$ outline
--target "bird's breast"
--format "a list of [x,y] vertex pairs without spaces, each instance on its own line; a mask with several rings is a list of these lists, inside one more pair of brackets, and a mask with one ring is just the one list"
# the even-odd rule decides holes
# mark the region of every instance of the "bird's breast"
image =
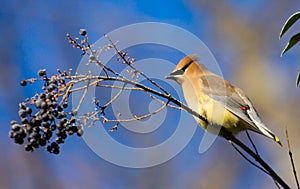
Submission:
[[[234,114],[225,108],[224,106],[210,98],[210,97],[204,94],[203,94],[198,97],[198,101],[197,106],[194,110],[198,112],[201,116],[205,117],[210,124],[211,125],[219,127],[223,127],[227,129],[234,134],[235,134],[243,130],[243,127],[239,127],[237,126],[241,123],[239,118]],[[209,130],[208,125],[207,123],[202,120],[198,118],[196,118],[197,122],[205,129]],[[217,128],[212,128],[214,133],[216,129]]]

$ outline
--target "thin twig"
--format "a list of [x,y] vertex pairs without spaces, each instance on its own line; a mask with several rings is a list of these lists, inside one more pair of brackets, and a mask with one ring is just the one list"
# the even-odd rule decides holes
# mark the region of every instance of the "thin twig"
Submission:
[[[136,87],[137,88],[132,88],[135,90],[139,90],[151,93],[152,94],[156,95],[168,100],[173,103],[177,105],[178,106],[174,106],[170,104],[167,105],[167,106],[181,110],[183,110],[197,117],[205,122],[207,122],[207,120],[196,112],[192,110],[181,102],[169,95],[164,94],[151,88],[145,86],[140,83],[130,80],[126,78],[109,77],[103,76],[91,76],[87,77],[86,75],[80,75],[76,76],[71,76],[67,78],[73,80],[73,84],[75,83],[84,82],[88,80],[96,80],[92,82],[87,86],[79,87],[71,90],[72,92],[84,89],[91,86],[103,81],[117,81],[123,83],[127,83]],[[113,86],[105,85],[101,85],[99,86],[114,88],[121,88],[121,86]],[[125,87],[124,90],[127,89],[131,89]],[[98,86],[98,84],[95,85]]]
[[79,101],[77,106],[75,110],[76,111],[78,111],[86,95],[87,94],[90,81],[89,79],[87,85],[87,86],[83,93],[83,95],[81,97],[80,101]]
[[289,140],[287,126],[286,128],[286,138],[288,146],[290,160],[292,165],[293,172],[296,184],[298,189],[300,188],[299,185],[299,183],[296,170],[293,158],[293,155],[291,149],[290,142]]
[[108,78],[101,76],[96,76],[100,79],[116,81],[124,82],[135,86],[139,88],[142,88],[143,90],[151,93],[166,99],[167,100],[177,105],[178,106],[182,107],[184,109],[189,113],[200,119],[205,122],[208,123],[207,119],[202,116],[195,111],[191,109],[186,105],[176,99],[170,95],[167,95],[157,91],[142,84],[131,80],[125,79],[127,78],[122,78],[108,77]]
[[263,168],[258,165],[251,160],[237,148],[234,143],[230,142],[231,144],[238,153],[251,164],[259,169],[265,173],[269,175],[270,175],[269,172],[268,172]]
[[98,83],[102,81],[92,81],[94,82],[90,82],[86,85],[81,87],[73,88],[69,91],[72,92],[74,92],[82,90],[90,87],[96,85],[94,86],[98,86]]
[[63,96],[61,101],[63,101],[68,98],[68,97],[71,92],[72,88],[74,84],[74,82],[72,81],[70,82],[64,87],[58,90],[57,95],[60,96],[60,92],[66,90],[63,94],[62,92],[62,96]]
[[[93,59],[95,60],[95,63],[101,67],[105,74],[105,76],[109,77],[108,76],[108,71],[107,73],[106,69],[104,65],[98,58],[101,52],[102,52],[102,48],[99,49],[99,51],[94,51],[91,47],[90,45],[89,47],[90,51],[91,51],[93,56],[97,58]],[[96,55],[96,52],[98,52],[98,55]]]
[[169,94],[166,90],[159,85],[153,80],[149,78],[149,77],[139,70],[132,66],[132,64],[128,62],[124,55],[121,52],[113,42],[108,35],[105,35],[105,36],[109,41],[118,54],[127,65],[136,72],[140,74],[147,80],[162,91],[167,95]]
[[290,189],[290,188],[284,181],[269,165],[259,156],[253,151],[249,148],[243,143],[234,136],[231,133],[224,129],[222,129],[222,136],[229,141],[233,142],[237,145],[252,157],[266,170],[273,179],[274,180],[278,182],[284,189]]
[[281,188],[279,184],[276,180],[273,179],[274,182],[278,189],[280,189]]
[[[92,76],[86,77],[80,76],[82,82],[88,80],[92,80],[97,79],[102,80],[113,81],[117,81],[122,83],[126,83],[138,87],[136,88],[140,88],[145,91],[161,97],[171,102],[180,107],[187,112],[191,114],[200,119],[206,123],[208,123],[207,119],[202,116],[195,111],[191,109],[180,101],[176,99],[169,94],[167,95],[146,86],[142,84],[128,79],[123,77],[115,77],[97,76]],[[76,79],[75,75],[71,78]]]
[[163,110],[166,106],[167,105],[162,105],[161,107],[154,111],[148,114],[146,114],[142,116],[135,116],[134,114],[134,118],[125,119],[121,119],[111,120],[106,118],[105,122],[115,122],[119,123],[124,122],[130,122],[144,119],[152,116],[158,113]]
[[246,132],[247,136],[251,143],[257,155],[259,155],[258,151],[251,137],[250,136],[249,132],[246,130]]
[[123,89],[126,85],[126,83],[124,83],[123,86],[123,88],[119,90],[119,92],[108,102],[103,106],[106,107],[107,107],[111,104],[120,96],[123,91]]
[[136,91],[143,91],[143,89],[135,87],[124,87],[124,88],[122,86],[112,85],[106,85],[97,83],[96,86],[99,87],[108,88],[119,89],[123,88],[124,89],[123,90]]
[[[279,186],[277,181],[273,178],[272,175],[263,168],[255,163],[251,160],[237,148],[234,144],[234,143],[231,142],[232,145],[239,154],[251,164],[267,174],[272,177],[275,184],[277,187],[278,188],[280,189],[280,186]],[[254,146],[257,156],[258,154],[256,149]],[[248,137],[251,137],[250,136],[247,131],[246,131],[248,135]],[[251,138],[249,138],[250,139],[251,141]]]

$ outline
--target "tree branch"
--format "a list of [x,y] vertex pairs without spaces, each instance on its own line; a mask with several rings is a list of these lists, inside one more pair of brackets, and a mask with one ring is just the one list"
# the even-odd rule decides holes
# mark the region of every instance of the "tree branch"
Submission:
[[[79,43],[78,38],[73,39],[68,33],[67,38],[74,48],[78,48],[82,50],[82,54],[89,56],[89,63],[94,63],[99,66],[103,71],[105,75],[93,76],[88,73],[85,75],[75,75],[65,72],[49,77],[46,76],[46,71],[42,70],[39,73],[40,79],[31,79],[22,81],[20,85],[25,86],[27,82],[32,83],[36,81],[44,81],[43,92],[20,104],[19,114],[22,124],[18,124],[15,120],[11,122],[11,126],[10,137],[14,139],[16,143],[23,144],[24,138],[28,137],[29,144],[24,148],[28,151],[32,151],[40,146],[44,146],[49,143],[47,149],[50,153],[59,154],[59,144],[63,143],[67,135],[72,135],[75,131],[79,137],[83,134],[83,130],[77,127],[82,126],[90,119],[93,123],[100,120],[98,116],[103,118],[103,122],[109,121],[104,115],[104,110],[117,99],[123,90],[141,91],[146,93],[149,97],[158,100],[157,96],[163,98],[160,102],[162,106],[152,113],[129,119],[122,121],[134,121],[148,117],[157,113],[167,106],[176,109],[183,110],[208,124],[208,120],[197,112],[193,110],[183,103],[172,96],[163,88],[159,84],[155,82],[145,74],[133,66],[133,59],[129,57],[127,53],[120,51],[114,43],[108,38],[111,44],[107,47],[115,50],[119,60],[128,65],[131,70],[135,74],[129,79],[105,65],[98,59],[99,53],[102,52],[102,47],[99,51],[92,49],[93,45],[89,45],[86,32],[83,32],[84,39]],[[220,134],[223,137],[234,144],[233,147],[245,159],[265,173],[272,177],[274,181],[286,189],[290,188],[284,181],[259,155],[253,141],[249,138],[255,150],[253,151],[224,128],[222,128]],[[85,97],[88,90],[91,86],[98,87],[117,88],[121,90],[102,107],[97,99],[92,100],[100,110],[85,113],[77,119],[75,117]],[[70,112],[63,111],[68,107],[68,103],[67,99],[72,92],[80,91],[84,90],[78,106]],[[155,89],[142,84],[134,80],[136,72],[150,82]],[[102,81],[117,81],[123,84],[123,86],[104,85]],[[122,120],[118,114],[118,120],[111,120],[118,123],[109,130],[114,131]],[[57,138],[55,142],[50,143],[53,131],[56,131]],[[256,161],[257,165],[236,147],[237,146]],[[74,88],[74,85],[81,82],[86,82],[84,87]],[[32,114],[32,110],[29,106],[35,106],[36,113]],[[134,87],[128,87],[129,84]]]
[[[123,53],[125,52],[120,51],[110,38],[106,35],[110,43],[110,47],[114,49],[119,56],[117,60],[122,60],[122,62],[128,65],[134,72],[140,74],[156,87],[160,89],[163,93],[160,92],[144,85],[135,81],[127,79],[118,73],[113,71],[112,69],[104,65],[101,65],[102,68],[107,70],[112,73],[118,77],[110,77],[109,78],[107,74],[106,77],[100,76],[97,78],[101,80],[105,80],[118,81],[124,83],[124,85],[129,84],[141,89],[145,92],[148,92],[152,94],[156,95],[165,99],[169,102],[173,103],[187,112],[196,117],[200,119],[206,123],[208,123],[207,119],[198,113],[191,109],[180,101],[171,96],[168,92],[155,82],[151,79],[147,77],[144,73],[136,69],[133,65],[133,58],[128,57],[128,53]],[[280,184],[283,188],[288,189],[290,188],[276,172],[258,155],[258,151],[254,146],[255,152],[253,151],[229,132],[222,128],[221,131],[221,135],[227,140],[232,142],[242,149],[245,152],[249,155],[257,162],[263,167],[261,169],[259,165],[255,166],[259,168],[264,172],[272,177],[275,182]],[[250,162],[253,162],[244,156],[234,145],[234,147],[244,158]],[[254,145],[253,142],[250,137],[251,145]],[[101,61],[95,61],[99,63]]]
[[286,127],[286,138],[288,146],[290,160],[292,165],[293,172],[296,184],[298,189],[300,188],[298,179],[296,169],[293,158],[293,154],[292,153],[289,139],[288,135],[288,131]]
[[267,171],[272,178],[276,181],[285,189],[289,189],[290,187],[285,182],[270,166],[257,154],[249,148],[243,143],[234,136],[229,132],[225,130],[221,131],[225,133],[223,137],[229,141],[230,141],[236,144],[237,145],[253,158]]

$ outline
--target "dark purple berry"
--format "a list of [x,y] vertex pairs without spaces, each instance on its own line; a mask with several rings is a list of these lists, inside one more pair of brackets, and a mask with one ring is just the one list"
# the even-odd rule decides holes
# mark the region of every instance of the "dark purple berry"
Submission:
[[38,141],[40,146],[45,146],[46,144],[46,139],[44,138],[39,138],[39,140]]
[[54,148],[53,151],[53,153],[57,155],[58,153],[59,155],[60,150],[59,152],[59,148]]
[[38,71],[38,75],[41,76],[41,77],[46,76],[46,69],[42,69]]
[[26,86],[27,82],[26,80],[22,80],[20,83],[21,86]]
[[[70,128],[67,132],[69,135],[73,135],[74,133],[75,132],[71,129]],[[72,128],[72,127],[71,126],[71,128]]]
[[57,137],[56,139],[55,139],[58,144],[64,143],[64,139],[62,138]]
[[87,32],[85,29],[80,29],[79,34],[83,36],[86,36]]
[[10,122],[10,125],[14,125],[17,124],[17,121],[13,120]]
[[39,148],[39,144],[37,142],[34,142],[30,144],[35,148]]
[[46,99],[51,100],[52,100],[53,96],[52,94],[48,93],[46,95]]
[[53,110],[52,113],[52,114],[54,117],[58,117],[59,114],[57,110]]
[[50,92],[56,89],[57,87],[57,85],[52,83],[52,85],[51,83],[48,87],[48,91]]
[[30,107],[26,107],[26,109],[25,110],[28,115],[30,115],[32,113],[32,109]]
[[51,145],[48,145],[46,149],[47,149],[48,152],[52,152],[52,148],[53,149]]
[[14,138],[15,136],[15,132],[11,130],[9,132],[9,136],[10,138]]
[[15,143],[19,144],[23,144],[24,142],[23,138],[18,135],[16,135],[15,139]]
[[68,106],[68,103],[66,102],[65,101],[63,105],[62,105],[65,110]]
[[61,112],[59,115],[60,120],[61,119],[66,117],[67,115],[65,112]]
[[72,128],[71,126],[71,130],[75,132],[77,132],[79,128],[77,126],[73,126]]
[[62,106],[58,106],[57,109],[58,112],[60,112],[64,109],[63,108]]
[[51,130],[47,130],[47,133],[46,131],[45,136],[46,140],[50,140],[50,139],[52,136],[52,131]]
[[61,135],[62,140],[63,139],[66,139],[67,137],[66,131],[65,133],[64,131]]
[[76,116],[78,112],[77,110],[72,110],[71,114],[73,115],[71,116]]
[[15,124],[11,126],[11,129],[14,131],[18,131],[20,129],[20,125],[16,124]]
[[61,121],[63,124],[67,122],[67,119],[65,118],[64,117]]
[[42,101],[40,100],[36,100],[35,103],[34,103],[36,108],[39,109],[41,108],[41,105]]
[[83,134],[83,130],[81,129],[80,129],[77,131],[77,135],[80,136],[84,135]]
[[54,131],[56,129],[56,125],[51,125],[50,129],[52,130],[50,131]]
[[46,113],[44,113],[44,115],[43,113],[41,117],[43,121],[47,122],[49,119],[49,115]]
[[21,119],[21,123],[23,124],[27,124],[28,123],[28,119],[25,117]]
[[57,107],[57,103],[58,102],[54,101],[53,100],[52,105],[51,107],[56,108]]
[[30,136],[29,141],[30,143],[34,143],[38,140],[35,138],[31,138]]
[[51,145],[52,148],[57,148],[58,146],[59,145],[55,142],[52,142]]
[[24,146],[26,151],[33,151],[34,149],[31,145],[27,144]]
[[25,138],[26,137],[26,133],[24,129],[20,129],[17,133],[18,136],[22,138]]
[[33,130],[33,132],[37,133],[36,134],[40,131],[40,127],[34,127]]
[[43,93],[40,95],[40,99],[45,100],[46,98],[46,94]]
[[31,126],[40,126],[41,122],[38,118],[34,117],[30,120]]
[[26,116],[27,115],[25,110],[24,109],[20,109],[18,113],[21,118],[22,116],[22,118]]
[[44,121],[43,120],[42,125],[44,128],[49,128],[50,126],[49,122]]
[[47,109],[47,104],[44,100],[42,103],[41,101],[41,108],[43,109]]

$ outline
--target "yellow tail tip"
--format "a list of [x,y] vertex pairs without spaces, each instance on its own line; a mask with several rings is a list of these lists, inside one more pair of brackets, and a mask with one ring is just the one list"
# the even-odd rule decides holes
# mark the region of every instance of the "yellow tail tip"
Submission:
[[282,144],[277,136],[275,136],[274,139],[276,142],[277,143],[281,146],[282,146]]

